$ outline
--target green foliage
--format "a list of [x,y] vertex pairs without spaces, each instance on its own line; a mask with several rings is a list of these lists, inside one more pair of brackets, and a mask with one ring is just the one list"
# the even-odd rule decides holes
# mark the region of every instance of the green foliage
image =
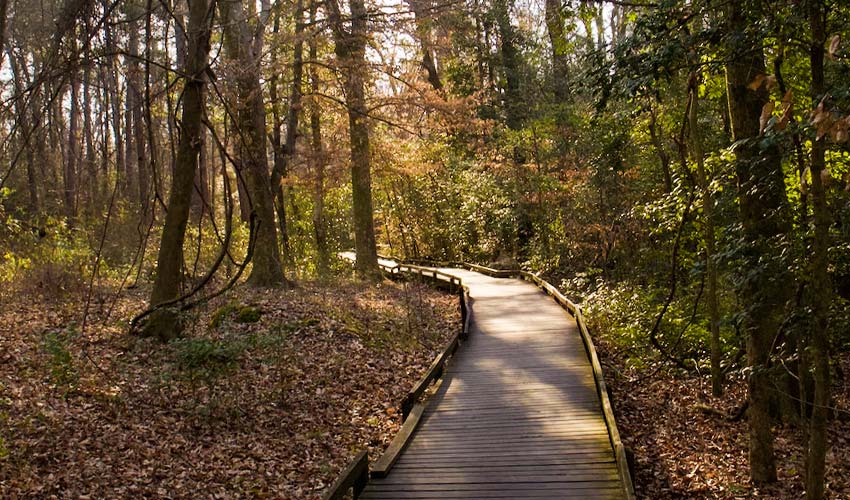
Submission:
[[259,321],[262,315],[262,311],[258,308],[251,306],[241,306],[238,311],[235,319],[237,323],[255,323]]
[[69,346],[77,335],[75,327],[71,326],[65,329],[45,331],[42,338],[42,350],[48,356],[47,366],[52,384],[67,393],[73,390],[79,380],[79,373],[77,367],[77,362]]
[[219,328],[226,321],[231,320],[237,323],[255,323],[259,321],[263,313],[259,308],[249,305],[241,305],[233,303],[228,303],[218,309],[214,312],[210,321],[211,328]]
[[246,342],[234,340],[214,340],[198,338],[187,338],[171,341],[174,362],[176,369],[191,381],[201,381],[210,385],[220,378],[233,372],[238,365],[241,357],[247,346]]
[[215,311],[212,316],[210,322],[210,328],[217,328],[221,326],[223,322],[233,315],[233,313],[237,310],[238,306],[233,303],[228,303]]

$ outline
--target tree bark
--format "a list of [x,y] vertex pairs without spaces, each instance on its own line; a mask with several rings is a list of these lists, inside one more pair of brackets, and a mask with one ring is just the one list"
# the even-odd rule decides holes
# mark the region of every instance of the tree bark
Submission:
[[79,89],[79,82],[77,70],[73,68],[71,77],[69,122],[67,138],[67,154],[63,176],[64,184],[63,197],[65,212],[69,224],[73,225],[77,215],[77,167],[79,156],[78,127],[79,129],[79,101],[78,97]]
[[431,6],[426,4],[427,0],[406,0],[414,14],[415,34],[418,40],[422,54],[422,59],[421,63],[427,74],[427,79],[434,90],[440,91],[443,87],[437,66],[435,54],[433,49],[432,32],[431,25],[434,19],[428,12]]
[[[811,199],[813,212],[814,236],[810,249],[808,290],[811,296],[810,347],[811,365],[814,370],[814,398],[809,430],[806,478],[806,500],[822,500],[824,495],[825,459],[827,443],[827,424],[830,395],[830,378],[828,324],[831,296],[831,282],[828,270],[829,228],[830,220],[822,174],[825,170],[826,139],[822,137],[813,141],[811,151]],[[826,41],[826,15],[822,1],[808,0],[807,5],[812,38],[810,47],[811,83],[812,107],[816,107],[825,94],[824,69],[824,48]]]
[[520,77],[519,73],[520,67],[519,52],[516,45],[516,31],[510,20],[511,0],[493,0],[493,14],[495,18],[499,34],[501,59],[504,81],[504,104],[507,126],[514,131],[521,127],[524,117],[522,97],[520,89]]
[[760,121],[761,111],[769,99],[764,85],[754,90],[750,85],[756,76],[766,72],[761,40],[753,40],[746,29],[757,21],[752,2],[729,2],[726,7],[727,35],[726,73],[729,110],[736,157],[735,166],[740,214],[744,237],[742,281],[738,291],[742,303],[748,305],[742,325],[747,336],[747,353],[751,370],[749,378],[749,453],[751,478],[755,484],[776,482],[776,473],[770,407],[772,396],[771,350],[783,318],[783,310],[790,291],[788,268],[780,262],[776,247],[790,228],[788,219],[780,152],[777,147],[768,143],[762,146]]
[[265,110],[260,82],[260,57],[262,53],[263,21],[254,34],[248,23],[248,18],[241,0],[220,0],[225,34],[225,49],[230,60],[238,66],[234,70],[235,88],[238,99],[236,125],[238,132],[238,150],[256,222],[256,242],[252,261],[253,267],[247,282],[254,286],[272,286],[289,285],[283,274],[278,243],[266,148]]
[[720,364],[722,353],[720,338],[720,319],[718,299],[718,276],[715,259],[715,228],[713,212],[714,201],[705,164],[701,129],[698,122],[699,114],[699,98],[698,93],[699,73],[692,73],[690,88],[690,106],[688,120],[692,155],[697,167],[697,176],[702,196],[702,205],[705,246],[705,258],[707,289],[707,303],[710,327],[710,367],[712,386],[712,394],[717,397],[723,394],[723,374]]
[[[313,209],[312,218],[317,254],[317,272],[320,277],[326,277],[330,270],[330,254],[328,246],[324,213],[325,156],[322,140],[321,117],[321,110],[317,96],[319,91],[319,77],[317,65],[312,63],[309,71],[311,94],[310,122],[312,157],[314,169]],[[316,34],[310,38],[309,49],[310,60],[315,62],[318,56]],[[310,25],[315,23],[317,7],[317,0],[312,0],[310,7]]]
[[348,111],[351,158],[351,167],[356,258],[355,269],[360,279],[377,280],[381,277],[377,264],[377,252],[374,228],[371,180],[371,159],[369,139],[368,119],[365,96],[366,63],[365,52],[367,37],[366,10],[363,0],[350,0],[351,18],[351,28],[347,31],[344,25],[337,0],[328,0],[331,24],[334,32],[336,54],[344,73],[344,81],[346,100]]
[[569,99],[568,74],[568,59],[569,46],[565,30],[565,22],[562,2],[558,0],[546,0],[545,7],[546,24],[552,53],[553,87],[555,97],[558,105],[563,105]]
[[[150,301],[152,306],[177,298],[179,294],[182,273],[183,245],[189,214],[194,177],[201,146],[200,136],[204,105],[203,97],[214,7],[215,0],[189,0],[189,21],[187,29],[188,47],[186,62],[183,72],[186,76],[182,102],[181,133],[173,173],[167,211],[158,256],[156,277]],[[180,324],[175,314],[163,308],[152,315],[144,331],[145,334],[167,340],[180,335]]]

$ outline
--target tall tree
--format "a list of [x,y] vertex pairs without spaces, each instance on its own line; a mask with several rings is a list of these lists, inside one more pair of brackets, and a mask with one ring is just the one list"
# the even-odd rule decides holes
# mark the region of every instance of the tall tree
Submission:
[[[317,271],[320,277],[326,276],[330,268],[330,254],[327,239],[326,223],[324,214],[325,182],[325,153],[323,145],[321,119],[321,110],[318,98],[320,83],[317,61],[318,57],[318,46],[317,33],[310,37],[309,48],[309,57],[311,62],[309,74],[311,95],[310,108],[310,123],[312,158],[314,174],[313,205],[312,220],[317,252]],[[318,0],[311,0],[310,6],[309,21],[311,25],[315,25]]]
[[[271,182],[279,224],[280,236],[286,259],[290,259],[291,250],[288,235],[286,203],[283,181],[288,175],[289,164],[295,149],[301,104],[303,67],[303,36],[304,32],[303,15],[303,0],[296,0],[293,15],[295,22],[292,64],[292,80],[289,107],[287,112],[286,139],[284,144],[281,131],[283,124],[280,101],[278,97],[279,74],[276,70],[270,79],[269,86],[273,122],[272,143],[274,159]],[[275,10],[273,25],[273,32],[278,34],[280,26],[280,9]],[[272,52],[273,66],[277,66],[279,49],[275,47]]]
[[[179,298],[183,258],[183,246],[191,203],[191,196],[201,145],[200,137],[204,106],[203,96],[208,70],[208,56],[210,49],[211,28],[216,0],[188,0],[189,20],[187,27],[188,48],[183,73],[185,81],[183,92],[180,137],[173,172],[166,216],[158,256],[155,282],[150,301],[152,307]],[[145,329],[145,334],[163,339],[170,339],[180,334],[179,317],[164,307],[152,314]]]
[[[260,67],[263,44],[264,30],[269,14],[269,3],[265,1],[256,26],[252,29],[248,21],[249,17],[242,0],[219,0],[224,25],[225,39],[225,49],[231,62],[236,63],[233,69],[235,92],[237,96],[236,123],[238,134],[237,150],[256,223],[256,242],[252,262],[253,266],[248,282],[256,286],[276,286],[286,284],[281,262],[276,229],[268,161],[266,150],[266,126],[262,87],[260,83]],[[254,1],[248,1],[248,9],[252,10],[256,7]]]
[[751,477],[754,483],[776,482],[776,472],[770,406],[772,398],[771,352],[783,318],[784,305],[789,297],[786,281],[790,278],[787,268],[780,261],[775,249],[790,229],[780,153],[777,144],[758,140],[762,134],[760,118],[769,98],[766,86],[753,84],[757,77],[765,74],[764,54],[761,39],[751,29],[758,24],[760,15],[758,1],[726,3],[726,80],[733,139],[735,143],[735,167],[740,216],[743,231],[742,254],[744,267],[738,292],[742,303],[747,305],[743,323],[747,338],[747,355],[751,370],[749,377],[749,452]]
[[367,12],[363,0],[350,0],[350,27],[346,29],[338,0],[327,0],[329,18],[334,35],[335,50],[343,75],[349,126],[353,204],[353,216],[355,232],[356,267],[357,275],[364,279],[378,279],[380,274],[377,264],[377,252],[374,228],[371,171],[371,155],[369,141],[368,114],[365,95],[365,83],[367,75],[366,46],[368,37],[367,26]]
[[545,0],[545,12],[547,31],[550,43],[550,49],[552,53],[552,74],[554,93],[559,105],[563,105],[569,97],[568,76],[568,68],[569,46],[565,24],[564,5],[560,0]]
[[415,34],[418,40],[422,54],[421,64],[427,73],[427,79],[433,88],[438,91],[442,89],[443,85],[439,74],[435,52],[433,46],[433,13],[434,7],[429,0],[406,0],[414,14]]
[[[814,233],[810,248],[808,280],[811,313],[809,341],[810,353],[800,353],[804,356],[810,354],[811,360],[810,366],[814,369],[814,395],[807,446],[806,495],[807,500],[822,500],[824,496],[824,486],[828,409],[830,398],[830,373],[828,327],[832,288],[829,272],[829,235],[830,217],[822,175],[825,171],[826,136],[819,133],[811,145],[811,187],[810,196],[812,204]],[[811,40],[809,50],[812,108],[817,109],[825,97],[826,89],[824,71],[824,64],[826,37],[826,8],[821,0],[807,0]]]
[[511,16],[512,0],[493,0],[492,7],[499,35],[500,51],[504,96],[503,98],[506,118],[505,123],[510,129],[519,129],[522,124],[525,112],[523,110],[524,105],[520,87],[520,73],[521,55],[519,51],[517,30],[512,23]]

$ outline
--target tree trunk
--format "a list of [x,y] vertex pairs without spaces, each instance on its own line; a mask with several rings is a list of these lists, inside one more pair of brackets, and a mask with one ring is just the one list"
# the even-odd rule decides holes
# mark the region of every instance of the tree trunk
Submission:
[[71,78],[69,124],[67,138],[67,152],[63,177],[64,183],[64,197],[63,197],[65,212],[69,224],[73,226],[77,213],[77,166],[79,155],[78,131],[79,101],[78,97],[79,89],[79,83],[77,70],[73,68]]
[[7,49],[9,60],[15,94],[20,97],[14,100],[17,126],[20,146],[23,150],[23,155],[26,166],[27,184],[29,197],[28,208],[30,216],[36,216],[40,209],[39,199],[35,171],[35,158],[33,145],[34,139],[32,135],[34,131],[30,119],[30,110],[23,96],[27,83],[22,73],[26,62],[21,55],[17,57],[10,49]]
[[671,193],[673,189],[673,181],[670,164],[670,157],[658,133],[657,115],[654,108],[650,107],[648,129],[650,133],[650,138],[658,156],[664,181],[665,193]]
[[789,228],[780,153],[774,145],[762,149],[759,142],[761,112],[768,99],[767,90],[762,86],[754,90],[750,85],[756,75],[766,73],[761,40],[754,40],[747,35],[748,27],[758,20],[749,11],[754,8],[750,3],[730,2],[727,6],[727,54],[726,73],[729,108],[733,139],[737,142],[735,168],[738,185],[738,196],[745,247],[742,251],[744,278],[738,290],[742,305],[747,303],[743,324],[747,339],[747,351],[751,372],[749,378],[749,453],[751,478],[755,484],[776,482],[776,475],[770,407],[772,392],[771,350],[783,318],[784,306],[789,295],[788,268],[780,262],[777,247]]
[[144,104],[141,91],[142,85],[141,70],[139,58],[139,25],[138,20],[143,12],[139,6],[131,2],[127,7],[129,21],[128,46],[127,110],[127,138],[128,148],[127,157],[134,165],[136,196],[143,219],[147,216],[149,209],[149,176],[145,142],[143,111]]
[[[828,270],[829,229],[830,219],[824,185],[821,175],[825,170],[825,157],[826,145],[825,138],[821,137],[812,143],[811,158],[811,198],[813,211],[814,235],[810,250],[808,290],[811,296],[810,347],[811,364],[814,369],[814,400],[810,422],[806,477],[806,500],[822,500],[824,496],[825,456],[826,452],[828,408],[830,397],[830,378],[828,324],[831,296],[831,282]],[[808,5],[812,39],[810,49],[810,62],[812,75],[811,92],[813,108],[817,106],[825,93],[824,70],[824,47],[826,42],[825,11],[821,1],[809,0]]]
[[[274,122],[272,138],[274,153],[274,165],[272,173],[272,187],[275,198],[275,207],[277,211],[281,242],[284,249],[286,261],[292,259],[288,236],[287,217],[285,208],[287,191],[282,182],[288,176],[288,166],[294,154],[296,145],[298,123],[300,114],[302,92],[301,88],[303,76],[303,35],[304,31],[303,18],[303,0],[296,0],[294,11],[295,24],[292,68],[293,76],[287,120],[286,141],[282,143],[281,129],[282,125],[279,102],[277,96],[278,77],[276,73],[270,82],[270,97],[272,101],[273,120]],[[280,15],[278,11],[275,15],[274,28],[275,33],[279,30]],[[277,59],[277,50],[273,55],[273,61]]]
[[425,5],[428,0],[406,0],[414,14],[415,34],[420,46],[422,54],[422,67],[427,71],[427,79],[435,91],[440,91],[443,87],[437,67],[435,54],[433,49],[432,32],[431,25],[434,19],[429,12],[433,6]]
[[[125,159],[125,149],[122,131],[121,130],[121,106],[116,64],[116,57],[109,57],[107,64],[107,79],[106,84],[108,88],[110,98],[109,98],[111,109],[111,123],[115,144],[115,162],[116,178],[119,188],[119,192],[126,195],[127,191],[127,169]],[[109,53],[115,53],[116,49],[111,27],[108,22],[105,27],[105,37],[106,51]]]
[[516,130],[521,127],[524,115],[522,97],[520,89],[520,77],[519,73],[520,57],[516,44],[516,31],[511,22],[510,13],[511,4],[510,0],[494,0],[493,5],[493,14],[495,18],[499,34],[501,54],[501,60],[504,82],[504,105],[506,116],[506,124],[511,130]]
[[236,93],[238,97],[236,124],[238,132],[238,149],[248,192],[251,198],[251,207],[255,215],[256,227],[256,242],[252,261],[253,267],[247,283],[256,286],[279,286],[287,283],[283,273],[278,245],[266,147],[265,111],[259,71],[263,32],[262,27],[258,28],[256,39],[248,23],[242,0],[219,0],[224,21],[225,47],[229,59],[238,67],[234,68]]
[[690,105],[688,123],[692,154],[697,167],[697,176],[702,196],[702,206],[704,230],[707,291],[707,303],[710,326],[710,367],[712,386],[712,395],[721,396],[723,392],[723,375],[720,364],[722,353],[719,328],[720,320],[718,297],[718,279],[715,258],[715,229],[713,213],[714,200],[710,187],[710,183],[705,166],[702,133],[698,120],[699,114],[699,98],[698,93],[699,73],[692,73],[690,89]]
[[363,0],[350,0],[351,18],[351,28],[348,32],[344,26],[338,3],[334,0],[329,0],[330,16],[335,38],[335,51],[344,73],[344,84],[348,110],[351,156],[351,166],[353,201],[353,216],[355,232],[356,270],[360,279],[375,280],[381,277],[377,264],[377,253],[374,229],[371,182],[371,163],[365,94],[366,63],[365,52],[367,37],[367,27],[366,10]]
[[[158,257],[156,278],[151,297],[152,306],[177,298],[179,294],[183,256],[183,245],[189,214],[195,171],[201,147],[200,136],[204,102],[203,97],[206,75],[206,67],[210,44],[211,26],[214,0],[188,0],[189,7],[188,40],[188,53],[183,71],[186,76],[182,102],[181,131],[176,161],[174,166],[168,205]],[[180,335],[180,325],[175,314],[163,308],[151,316],[144,333],[166,340]]]
[[563,5],[560,0],[546,0],[545,7],[546,24],[552,52],[552,78],[554,94],[558,105],[563,106],[569,98],[568,75],[568,58],[569,46],[565,30],[565,22],[563,10]]
[[86,198],[86,208],[89,215],[95,214],[97,205],[99,202],[99,194],[98,190],[99,184],[97,173],[97,167],[94,148],[94,135],[92,121],[91,88],[91,67],[86,67],[84,71],[83,90],[83,136],[85,144],[85,170],[87,177],[85,185],[89,186]]
[[[312,64],[309,71],[311,92],[310,122],[312,157],[315,177],[314,181],[312,221],[316,243],[317,257],[317,272],[320,277],[325,277],[330,272],[330,254],[328,246],[324,213],[325,158],[322,140],[321,121],[321,110],[317,96],[319,89],[319,78],[317,65]],[[310,38],[309,55],[311,61],[317,61],[317,40],[315,35]],[[313,0],[310,7],[310,24],[314,25],[316,16],[317,1]]]

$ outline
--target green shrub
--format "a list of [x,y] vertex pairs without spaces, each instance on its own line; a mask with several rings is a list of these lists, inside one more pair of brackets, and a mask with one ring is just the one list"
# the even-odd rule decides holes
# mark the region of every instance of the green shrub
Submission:
[[185,338],[175,340],[171,342],[174,349],[174,359],[177,369],[193,378],[199,378],[207,380],[216,379],[231,372],[238,364],[240,358],[246,347],[244,343],[235,341]]
[[263,313],[259,308],[248,305],[238,305],[234,303],[229,303],[215,311],[210,321],[211,328],[218,328],[227,320],[231,319],[238,323],[255,323],[259,321]]
[[220,327],[222,323],[236,311],[237,307],[234,303],[230,303],[221,307],[214,312],[212,317],[210,321],[210,328],[216,328]]
[[42,348],[48,356],[48,365],[51,381],[55,386],[65,388],[66,390],[72,390],[78,381],[79,377],[74,357],[69,348],[71,342],[76,334],[74,327],[70,327],[63,330],[54,330],[45,332],[42,341]]
[[262,311],[255,307],[246,305],[239,308],[236,317],[236,323],[255,323],[259,321],[262,315]]

